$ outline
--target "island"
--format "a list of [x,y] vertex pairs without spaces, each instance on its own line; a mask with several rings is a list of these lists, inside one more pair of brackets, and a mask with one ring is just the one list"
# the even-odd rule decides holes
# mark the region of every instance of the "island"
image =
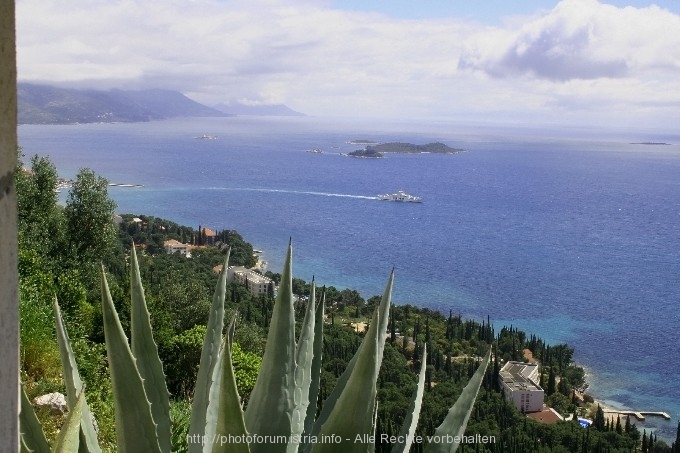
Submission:
[[438,142],[423,145],[419,145],[408,143],[393,142],[368,146],[364,149],[351,152],[347,155],[352,157],[373,158],[381,158],[386,153],[419,154],[427,153],[438,154],[454,154],[464,151],[463,149],[450,147],[442,143]]
[[671,145],[670,143],[662,142],[634,142],[629,144],[636,145]]
[[351,157],[362,158],[381,158],[385,155],[369,147],[366,148],[361,150],[356,150],[348,153],[347,155]]
[[371,145],[378,144],[378,142],[372,140],[360,139],[356,139],[348,142],[347,141],[348,144],[357,145]]

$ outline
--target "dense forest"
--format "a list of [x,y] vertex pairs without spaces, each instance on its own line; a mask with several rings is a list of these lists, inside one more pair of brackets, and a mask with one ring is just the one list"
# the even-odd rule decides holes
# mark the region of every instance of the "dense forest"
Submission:
[[[173,442],[175,451],[185,451],[190,405],[210,303],[218,276],[214,268],[223,262],[227,248],[231,249],[230,264],[250,267],[257,263],[251,245],[236,231],[224,230],[207,239],[204,229],[179,225],[167,220],[139,214],[123,215],[113,222],[116,206],[107,193],[107,180],[83,168],[74,179],[64,206],[57,204],[57,171],[48,158],[34,156],[26,168],[20,167],[16,173],[18,195],[22,381],[29,398],[64,390],[51,301],[57,295],[86,388],[87,399],[97,422],[101,444],[115,452],[113,401],[103,337],[99,276],[101,262],[105,270],[114,302],[126,330],[130,322],[128,262],[131,246],[136,246],[154,333],[172,397]],[[380,434],[396,435],[408,411],[424,351],[427,347],[426,393],[416,435],[431,436],[460,393],[490,345],[494,354],[466,431],[466,436],[489,436],[494,442],[462,444],[461,452],[680,452],[678,439],[671,447],[647,432],[640,432],[631,419],[619,419],[615,424],[605,419],[601,409],[582,393],[585,385],[583,369],[573,363],[573,349],[566,344],[550,345],[509,325],[497,331],[489,320],[466,320],[452,311],[446,314],[410,305],[397,305],[392,308],[380,377],[376,450],[383,452],[392,449]],[[318,407],[320,407],[361,342],[364,327],[381,297],[365,298],[355,290],[331,287],[320,288],[328,308],[323,350],[324,365]],[[246,405],[258,372],[275,298],[271,294],[252,295],[244,285],[233,282],[228,287],[227,318],[237,312],[239,320],[234,339],[233,359],[239,391]],[[500,367],[508,360],[524,360],[529,352],[540,365],[540,383],[546,394],[546,404],[573,420],[544,425],[528,418],[503,398],[498,377]],[[54,438],[65,416],[41,408],[37,413],[49,437]],[[295,279],[292,289],[296,295],[297,320],[303,317],[311,283]],[[172,239],[191,246],[191,257],[166,253],[164,242]],[[592,427],[582,428],[575,416],[592,418]],[[265,275],[278,282],[281,275],[269,272]],[[411,451],[421,451],[424,443],[415,443]]]

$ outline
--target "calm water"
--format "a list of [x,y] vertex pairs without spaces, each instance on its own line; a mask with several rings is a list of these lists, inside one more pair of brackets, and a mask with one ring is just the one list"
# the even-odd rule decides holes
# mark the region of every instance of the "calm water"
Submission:
[[[143,184],[143,189],[110,189],[120,211],[162,216],[182,224],[236,229],[257,248],[264,250],[271,269],[278,272],[289,236],[294,240],[296,276],[328,285],[357,288],[367,297],[381,293],[391,268],[396,267],[395,301],[457,312],[481,320],[490,315],[497,327],[512,324],[554,342],[568,342],[577,348],[577,360],[588,368],[593,394],[615,405],[641,410],[662,410],[672,414],[672,422],[653,421],[660,437],[674,437],[680,413],[680,336],[680,147],[631,144],[646,141],[680,142],[680,136],[651,136],[622,133],[596,134],[591,131],[490,130],[438,123],[370,124],[333,123],[312,119],[221,118],[132,124],[19,127],[20,142],[27,154],[49,154],[63,176],[73,176],[81,166],[90,167],[113,182]],[[350,159],[338,154],[359,148],[346,142],[355,139],[425,143],[439,141],[467,151],[456,155],[390,155],[382,160]],[[377,201],[374,195],[401,189],[425,198],[425,204],[402,204]],[[195,140],[204,133],[218,136],[218,140]],[[318,147],[324,154],[303,152]]]

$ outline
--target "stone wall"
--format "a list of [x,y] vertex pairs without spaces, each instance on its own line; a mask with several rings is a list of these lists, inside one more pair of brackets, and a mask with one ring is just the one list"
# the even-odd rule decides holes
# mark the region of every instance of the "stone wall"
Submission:
[[17,136],[17,128],[15,25],[14,0],[0,0],[0,409],[0,452],[18,453],[18,381],[19,377],[18,342],[18,294],[17,253],[16,200],[13,174],[16,164]]

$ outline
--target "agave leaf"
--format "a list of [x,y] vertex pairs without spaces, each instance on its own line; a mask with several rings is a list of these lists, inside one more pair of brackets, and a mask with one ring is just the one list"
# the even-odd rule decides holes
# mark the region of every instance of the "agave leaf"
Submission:
[[423,352],[421,367],[416,388],[413,397],[413,401],[407,412],[407,415],[401,428],[399,435],[399,439],[403,439],[405,441],[395,443],[392,449],[392,453],[408,453],[410,449],[418,422],[423,397],[426,371],[427,349],[425,344]]
[[248,434],[245,427],[244,416],[240,402],[231,356],[232,346],[236,315],[233,316],[227,331],[227,336],[224,341],[220,352],[217,365],[214,371],[206,417],[206,426],[205,433],[206,439],[215,440],[211,442],[206,442],[203,448],[203,453],[250,453],[250,448],[246,442],[238,442],[230,443],[225,441],[225,436],[244,437]]
[[316,417],[317,401],[320,389],[320,380],[322,365],[323,339],[325,303],[325,291],[320,301],[316,308],[314,338],[314,353],[311,368],[311,380],[309,390],[309,403],[306,415],[303,434],[307,436],[311,431]]
[[[348,364],[343,374],[339,377],[333,390],[323,403],[323,407],[311,430],[310,435],[318,437],[321,428],[328,418],[334,407],[339,397],[344,390],[348,380],[365,345],[363,340],[357,351]],[[384,349],[384,341],[389,319],[389,310],[394,279],[394,269],[390,275],[388,282],[378,309],[379,315],[377,323],[371,323],[369,331],[377,325],[380,338],[376,359],[381,363]],[[309,452],[309,449],[304,450]]]
[[76,405],[71,407],[68,415],[58,435],[52,450],[55,453],[76,453],[79,449],[79,437],[81,426],[82,411],[85,401],[85,397],[84,390],[81,390],[76,401]]
[[[261,435],[290,437],[292,433],[292,417],[294,409],[295,373],[295,356],[296,350],[294,313],[292,287],[292,244],[289,243],[278,294],[274,307],[262,364],[245,413],[245,422],[249,433]],[[251,450],[256,453],[284,452],[288,448],[285,442],[276,443],[256,444],[251,445]]]
[[[54,306],[57,338],[65,383],[67,391],[67,402],[70,407],[74,407],[77,402],[77,389],[83,388],[83,384],[80,378],[75,358],[67,331],[65,327],[58,302],[55,296],[54,301]],[[82,411],[79,451],[85,453],[101,453],[101,449],[98,443],[97,435],[87,401],[85,401]]]
[[[303,433],[305,420],[310,400],[309,392],[312,379],[312,367],[314,356],[314,351],[316,303],[316,291],[314,279],[312,281],[310,294],[296,349],[296,359],[295,382],[294,400],[295,406],[292,421],[292,436],[299,436]],[[293,453],[297,451],[298,447],[298,443],[292,442],[288,444],[288,452]]]
[[112,392],[114,396],[117,448],[120,453],[161,453],[149,402],[145,391],[144,386],[126,337],[121,325],[113,303],[104,271],[103,265],[101,269],[102,289],[103,321],[107,353],[112,384]]
[[[53,302],[54,307],[57,341],[59,347],[64,379],[66,387],[67,398],[67,402],[70,407],[74,407],[77,402],[78,389],[84,388],[80,377],[75,358],[67,331],[64,324],[56,296]],[[96,431],[93,423],[93,419],[87,403],[85,400],[82,411],[81,429],[80,438],[80,451],[90,453],[101,453],[101,449],[98,443]]]
[[[436,428],[434,436],[443,441],[436,443],[432,442],[425,449],[426,453],[454,453],[458,448],[460,438],[464,433],[487,368],[490,358],[491,350],[490,347],[487,354],[453,406],[450,410],[440,426]],[[443,442],[447,437],[455,439],[452,443],[447,442]]]
[[327,420],[321,428],[320,435],[322,439],[326,436],[339,436],[341,443],[318,443],[312,446],[312,452],[317,453],[334,452],[355,453],[372,451],[373,444],[370,439],[373,434],[374,416],[376,405],[377,387],[376,383],[380,367],[379,356],[379,343],[384,342],[384,335],[379,335],[378,325],[381,314],[379,309],[375,309],[370,327],[363,341],[351,374],[342,393],[337,400]]
[[21,436],[22,451],[28,451],[38,453],[49,453],[50,449],[40,423],[36,415],[33,407],[26,394],[22,383],[21,388],[21,408],[19,421],[19,425]]
[[[222,341],[222,333],[224,326],[224,306],[226,294],[226,285],[228,264],[231,250],[228,249],[223,267],[215,291],[207,325],[206,334],[202,349],[200,363],[193,397],[189,435],[195,439],[202,438],[205,432],[206,422],[206,414],[208,406],[210,389],[214,370],[217,363]],[[189,443],[188,447],[189,453],[202,453],[201,443]]]
[[134,245],[131,254],[130,283],[131,305],[131,349],[144,385],[144,389],[151,405],[152,416],[156,426],[156,432],[159,444],[163,453],[171,453],[171,440],[169,406],[169,393],[167,389],[163,367],[158,354],[158,349],[153,337],[149,314],[142,285],[138,262]]
[[31,450],[27,445],[23,437],[21,437],[20,440],[20,453],[34,453],[34,450]]
[[373,429],[372,436],[370,439],[370,447],[369,451],[374,453],[375,449],[375,441],[377,428],[378,418],[378,409],[379,403],[377,398],[376,398],[374,406],[373,415]]

